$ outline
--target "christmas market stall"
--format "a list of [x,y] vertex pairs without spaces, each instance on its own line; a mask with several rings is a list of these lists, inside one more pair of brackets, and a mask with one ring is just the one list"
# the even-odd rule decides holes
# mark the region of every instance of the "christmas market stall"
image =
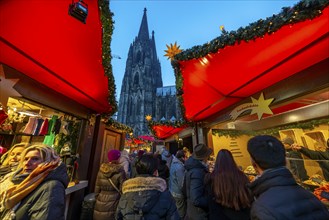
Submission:
[[[185,121],[194,123],[194,127],[191,131],[198,137],[196,144],[201,142],[206,143],[213,148],[215,157],[220,148],[230,149],[240,167],[245,170],[250,168],[250,159],[246,148],[246,144],[250,137],[260,134],[268,134],[273,135],[280,139],[291,138],[293,142],[310,150],[319,152],[327,149],[329,113],[329,2],[320,0],[310,1],[303,0],[292,7],[286,7],[278,14],[257,21],[235,31],[226,32],[225,27],[221,27],[222,35],[200,46],[196,46],[182,51],[176,43],[168,47],[167,55],[171,58],[176,78],[176,85]],[[320,164],[328,161],[318,161],[303,154],[303,160],[309,177],[315,176],[323,181],[329,181],[326,177],[326,170],[321,169]]]
[[93,191],[97,172],[101,163],[105,161],[107,150],[115,148],[120,149],[124,144],[124,137],[128,129],[109,120],[113,113],[117,111],[117,104],[115,98],[115,86],[112,72],[110,43],[113,29],[112,14],[109,10],[109,1],[105,0],[94,1],[88,0],[39,1],[35,0],[27,1],[12,0],[0,2],[0,112],[1,116],[0,125],[0,144],[3,149],[8,149],[15,144],[20,142],[37,143],[41,142],[52,146],[66,163],[70,178],[70,183],[67,192],[67,204],[66,215],[68,219],[73,219],[80,214],[81,203],[85,194]]

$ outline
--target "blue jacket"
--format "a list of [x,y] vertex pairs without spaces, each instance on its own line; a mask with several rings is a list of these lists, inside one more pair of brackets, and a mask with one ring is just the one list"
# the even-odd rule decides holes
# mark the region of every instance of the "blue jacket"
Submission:
[[183,189],[184,178],[185,172],[185,168],[183,162],[178,159],[174,156],[173,155],[173,159],[171,165],[170,171],[169,188],[170,191],[173,196],[174,197],[179,198],[183,198],[184,196],[182,189]]

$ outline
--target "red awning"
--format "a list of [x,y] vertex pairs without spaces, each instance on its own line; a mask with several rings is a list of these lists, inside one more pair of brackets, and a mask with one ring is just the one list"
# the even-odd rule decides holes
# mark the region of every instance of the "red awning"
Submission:
[[108,94],[108,80],[104,73],[102,62],[102,26],[100,20],[98,1],[94,0],[84,0],[88,5],[88,15],[86,25],[72,17],[68,13],[68,8],[73,0],[45,0],[47,1],[33,0],[26,1],[18,0],[5,0],[0,2],[0,62],[13,68],[56,91],[97,112],[108,112],[111,108],[108,102],[108,95],[115,95],[113,94]]
[[254,41],[237,43],[233,46],[227,46],[223,49],[219,49],[216,53],[211,53],[201,58],[193,58],[183,61],[178,61],[183,80],[182,91],[183,104],[185,109],[185,116],[188,121],[200,121],[260,91],[329,57],[329,10],[327,6],[319,17],[294,24],[284,26],[272,34],[266,35],[262,38],[258,38]]
[[150,127],[152,128],[152,129],[158,139],[165,139],[173,135],[178,133],[187,127],[187,126],[176,127],[167,125],[154,125]]

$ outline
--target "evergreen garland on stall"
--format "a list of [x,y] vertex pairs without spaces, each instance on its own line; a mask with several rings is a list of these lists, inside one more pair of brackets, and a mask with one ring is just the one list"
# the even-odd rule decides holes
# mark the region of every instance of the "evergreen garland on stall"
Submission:
[[103,34],[102,39],[102,62],[104,69],[105,75],[107,76],[108,80],[108,101],[111,107],[111,111],[107,113],[103,116],[105,117],[109,117],[113,115],[117,110],[116,91],[115,81],[114,79],[111,62],[112,58],[110,45],[111,45],[113,31],[114,29],[114,23],[112,19],[113,13],[110,11],[109,6],[109,0],[98,0],[99,7],[100,13],[100,17],[102,25]]
[[104,121],[106,126],[108,126],[116,130],[121,131],[128,134],[133,133],[133,129],[130,127],[124,124],[120,123],[116,121],[112,118],[110,118],[105,121]]

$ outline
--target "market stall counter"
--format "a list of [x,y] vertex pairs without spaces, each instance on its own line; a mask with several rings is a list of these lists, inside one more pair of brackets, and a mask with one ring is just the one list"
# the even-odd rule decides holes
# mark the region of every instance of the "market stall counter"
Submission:
[[88,181],[86,180],[82,180],[77,183],[71,182],[70,182],[68,187],[65,191],[66,195],[66,200],[65,215],[65,219],[67,219],[68,212],[69,206],[70,208],[70,203],[71,195],[80,190],[81,190],[85,189],[88,185]]

